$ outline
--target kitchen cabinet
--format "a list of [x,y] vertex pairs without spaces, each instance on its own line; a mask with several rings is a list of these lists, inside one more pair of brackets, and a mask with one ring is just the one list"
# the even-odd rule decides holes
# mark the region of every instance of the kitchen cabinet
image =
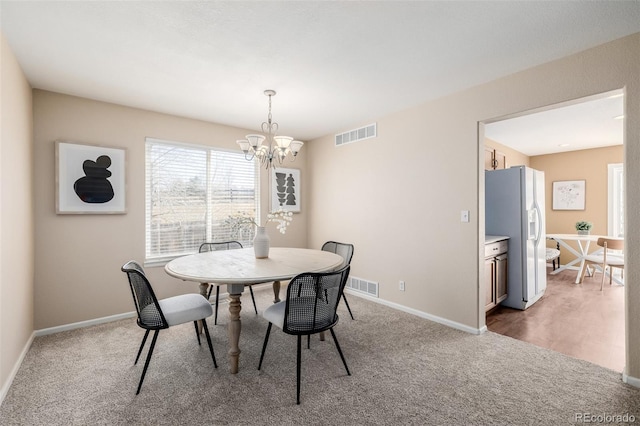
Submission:
[[506,168],[506,155],[503,153],[494,149],[485,146],[485,159],[484,157],[485,170],[489,170],[504,169]]
[[485,244],[485,311],[489,311],[507,298],[508,255],[507,257],[508,245],[508,240],[505,236],[502,240],[494,238],[488,238]]

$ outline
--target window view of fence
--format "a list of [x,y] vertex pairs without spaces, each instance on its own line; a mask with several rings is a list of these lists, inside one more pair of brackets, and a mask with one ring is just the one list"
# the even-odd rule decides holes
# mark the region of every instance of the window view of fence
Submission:
[[245,246],[251,246],[254,233],[254,226],[238,226],[236,218],[242,217],[255,218],[258,213],[258,172],[256,163],[246,161],[242,153],[219,150],[212,148],[178,144],[148,138],[146,144],[146,260],[160,260],[196,252],[202,242],[213,241],[238,240]]

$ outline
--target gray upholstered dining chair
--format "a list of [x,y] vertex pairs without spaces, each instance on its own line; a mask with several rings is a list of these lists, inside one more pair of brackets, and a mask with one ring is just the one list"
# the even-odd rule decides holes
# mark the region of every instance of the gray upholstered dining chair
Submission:
[[138,352],[134,365],[137,363],[150,331],[154,329],[154,333],[137,390],[136,395],[140,392],[160,330],[193,321],[195,326],[198,344],[201,345],[197,322],[201,320],[215,369],[217,364],[209,332],[205,319],[213,314],[211,304],[201,294],[186,294],[158,300],[140,264],[134,261],[129,261],[120,269],[127,274],[138,318],[137,324],[146,331]]
[[[237,241],[227,241],[223,242],[206,242],[202,244],[199,249],[199,253],[213,251],[239,249],[243,248],[242,244]],[[219,297],[220,283],[210,283],[209,293],[206,299],[210,299],[214,285],[216,287],[215,308],[214,325],[218,325],[217,324]],[[258,314],[252,286],[249,286],[249,288],[256,316]]]
[[[332,241],[325,242],[322,247],[322,250],[334,253],[339,255],[343,257],[344,261],[342,267],[349,265],[352,259],[354,252],[354,244],[343,243]],[[345,295],[343,291],[342,297],[350,315],[353,321],[354,317],[351,310]]]
[[303,335],[310,335],[328,330],[330,331],[347,373],[351,375],[333,328],[338,322],[337,307],[349,274],[350,266],[348,265],[337,271],[322,273],[305,273],[298,275],[291,280],[287,288],[287,295],[286,300],[271,305],[263,313],[264,318],[269,321],[257,370],[261,369],[271,330],[273,324],[282,329],[285,334],[297,335],[297,404],[300,404],[301,360],[301,339]]

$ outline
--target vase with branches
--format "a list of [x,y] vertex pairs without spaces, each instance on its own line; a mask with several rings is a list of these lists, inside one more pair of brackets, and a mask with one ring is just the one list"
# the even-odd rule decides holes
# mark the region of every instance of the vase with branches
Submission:
[[225,222],[233,232],[238,232],[240,229],[249,225],[253,225],[256,227],[255,236],[253,240],[253,245],[256,258],[261,259],[268,258],[270,244],[270,240],[266,230],[266,224],[270,222],[277,222],[276,228],[281,234],[285,234],[288,227],[293,220],[293,216],[292,212],[286,212],[281,208],[268,214],[266,220],[263,225],[256,219],[243,214],[236,216],[229,216]]

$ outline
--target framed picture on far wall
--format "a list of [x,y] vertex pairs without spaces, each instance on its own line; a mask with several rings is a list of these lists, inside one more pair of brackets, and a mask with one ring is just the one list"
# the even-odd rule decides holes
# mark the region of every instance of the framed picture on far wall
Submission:
[[56,171],[56,214],[122,214],[126,213],[125,205],[126,191],[125,170],[126,162],[126,150],[121,148],[85,144],[63,141],[55,141]]
[[574,180],[572,181],[557,181],[553,182],[553,201],[553,210],[585,210],[586,180]]
[[273,168],[271,173],[271,211],[275,211],[281,208],[285,211],[296,212],[300,212],[300,194],[301,190],[300,177],[300,169],[277,168]]

